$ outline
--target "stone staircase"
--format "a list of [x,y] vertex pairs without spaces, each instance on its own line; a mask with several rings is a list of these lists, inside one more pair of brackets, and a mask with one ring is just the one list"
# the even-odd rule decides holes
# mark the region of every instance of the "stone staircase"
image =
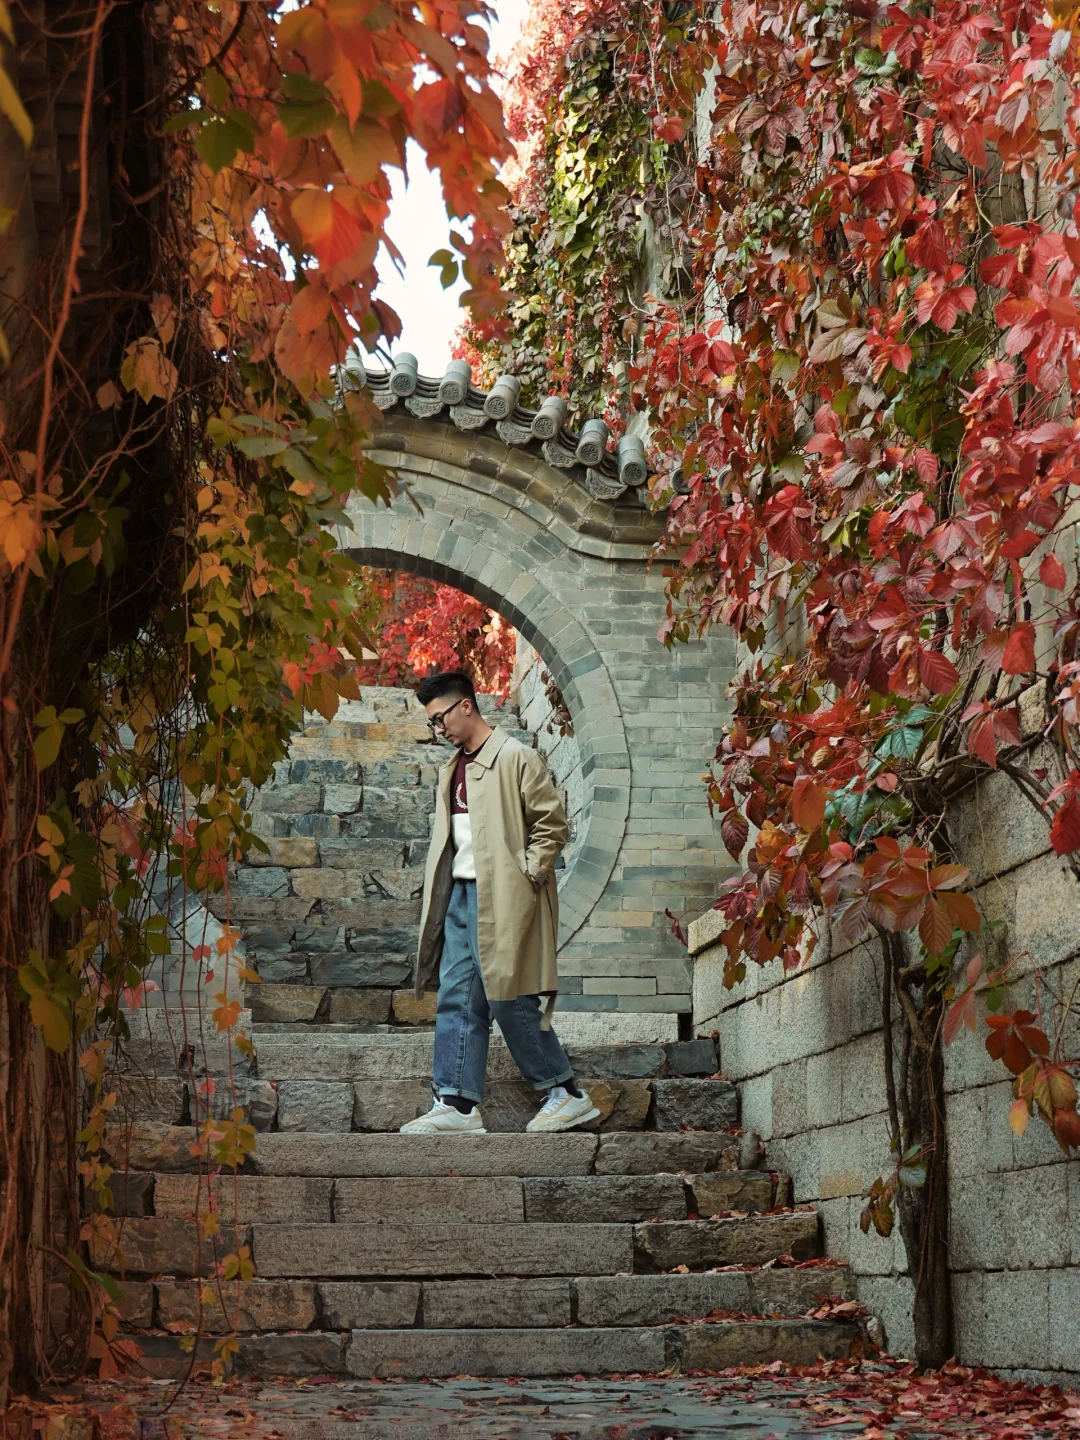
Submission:
[[[249,988],[240,1027],[252,1035],[252,1054],[229,1052],[185,966],[182,985],[163,973],[163,1001],[133,1014],[109,1145],[122,1254],[99,1248],[93,1261],[121,1275],[121,1312],[151,1376],[183,1375],[193,1359],[182,1337],[197,1335],[195,1361],[212,1360],[216,1336],[239,1333],[238,1368],[257,1375],[399,1377],[596,1374],[707,1370],[779,1359],[800,1363],[858,1352],[867,1342],[865,1323],[836,1308],[849,1294],[848,1270],[821,1259],[819,1217],[792,1206],[790,1177],[768,1171],[760,1141],[740,1130],[736,1089],[722,1076],[712,1038],[670,1040],[670,1016],[631,1016],[641,1041],[616,1043],[620,1016],[558,1009],[559,1034],[601,1113],[586,1130],[556,1135],[523,1134],[539,1103],[497,1037],[490,1052],[484,1136],[416,1137],[393,1133],[430,1104],[432,1006],[414,1001],[409,985],[437,754],[401,692],[369,693],[332,725],[311,724],[253,808],[271,854],[236,874],[229,912],[214,900],[212,924],[237,924],[263,983]],[[235,1177],[230,1170],[208,1184],[191,1152],[196,1123],[208,1113],[226,1119],[238,1102],[258,1132],[256,1149]],[[246,1283],[211,1278],[221,1257],[248,1245],[257,1277]]]
[[[602,1103],[595,1130],[543,1136],[521,1133],[528,1109],[504,1046],[493,1044],[485,1136],[411,1137],[393,1133],[404,1111],[425,1107],[431,1036],[323,1033],[304,1036],[269,1034],[256,1039],[257,1082],[277,1089],[279,1128],[264,1130],[246,1166],[207,1187],[196,1174],[189,1127],[137,1122],[111,1140],[122,1229],[122,1316],[143,1352],[142,1368],[157,1376],[183,1374],[191,1360],[179,1338],[201,1327],[196,1359],[212,1359],[214,1336],[235,1329],[241,1337],[238,1366],[256,1374],[404,1377],[593,1374],[702,1370],[781,1359],[797,1362],[847,1355],[865,1345],[863,1325],[850,1319],[806,1318],[828,1297],[848,1296],[848,1270],[820,1261],[819,1217],[810,1209],[792,1209],[790,1179],[764,1169],[760,1143],[737,1129],[735,1089],[718,1075],[712,1041],[569,1047],[580,1076]],[[199,1281],[236,1244],[249,1245],[258,1278],[246,1284]],[[199,1244],[195,1218],[215,1213],[222,1233]],[[713,1128],[683,1128],[710,1117]]]

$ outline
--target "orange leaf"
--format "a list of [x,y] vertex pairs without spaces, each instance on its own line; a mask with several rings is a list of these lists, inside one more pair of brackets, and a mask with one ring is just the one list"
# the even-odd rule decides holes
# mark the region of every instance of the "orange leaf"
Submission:
[[970,872],[967,866],[956,864],[945,864],[934,867],[929,873],[928,882],[932,890],[952,890],[958,888],[968,877]]
[[943,1034],[946,1046],[952,1043],[963,1027],[974,1033],[976,1028],[976,991],[968,990],[956,999],[950,1007],[945,1018]]
[[363,93],[361,81],[356,69],[351,63],[343,51],[339,49],[336,55],[334,69],[334,76],[350,125],[355,127],[363,106]]
[[416,93],[414,102],[418,128],[423,127],[437,137],[458,126],[464,111],[464,101],[456,84],[445,79],[422,87]]
[[292,217],[299,228],[305,244],[317,257],[321,266],[328,270],[352,260],[360,254],[368,255],[363,264],[370,264],[376,249],[374,237],[362,220],[343,200],[352,197],[354,192],[342,189],[329,193],[323,190],[307,189],[295,196],[291,204]]
[[[952,937],[953,923],[945,910],[932,895],[926,902],[918,927],[920,937],[927,951],[932,955],[940,955],[945,951]],[[956,899],[951,895],[948,899]]]
[[792,792],[792,813],[801,830],[808,833],[818,829],[824,818],[827,796],[826,788],[811,778],[803,776],[795,781]]
[[120,372],[121,382],[127,390],[135,390],[147,403],[151,398],[168,399],[174,394],[179,378],[175,365],[164,355],[158,338],[145,337],[127,346]]
[[330,309],[330,296],[320,278],[314,278],[306,285],[296,290],[289,314],[300,336],[307,336],[326,320]]
[[305,395],[310,394],[320,380],[329,376],[331,367],[344,359],[346,344],[337,327],[324,322],[309,334],[300,334],[290,314],[282,324],[275,342],[274,353],[281,372]]
[[978,932],[981,928],[981,917],[975,903],[969,895],[949,892],[942,892],[937,895],[937,900],[954,928],[958,928],[968,933]]

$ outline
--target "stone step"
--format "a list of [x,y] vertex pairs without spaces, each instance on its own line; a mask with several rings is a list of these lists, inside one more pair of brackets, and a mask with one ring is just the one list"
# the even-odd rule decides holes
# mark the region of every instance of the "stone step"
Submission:
[[352,1330],[343,1354],[347,1374],[370,1378],[443,1378],[461,1374],[481,1376],[656,1373],[667,1368],[694,1370],[784,1360],[808,1365],[819,1358],[847,1358],[863,1339],[859,1326],[849,1323],[785,1320],[731,1322],[697,1326],[643,1327],[608,1329],[452,1329],[440,1331]]
[[[739,1146],[727,1134],[704,1132],[667,1133],[647,1132],[596,1134],[578,1131],[555,1134],[504,1134],[437,1136],[375,1134],[263,1133],[244,1168],[244,1174],[315,1177],[515,1176],[652,1175],[662,1173],[736,1172]],[[196,1174],[199,1162],[190,1149],[198,1133],[193,1127],[137,1124],[112,1128],[105,1137],[105,1148],[116,1170]]]
[[[276,1080],[315,1080],[406,1079],[431,1078],[433,1035],[430,1031],[388,1028],[364,1033],[350,1033],[322,1026],[301,1032],[271,1032],[262,1024],[254,1028],[259,1075]],[[607,1078],[646,1079],[714,1076],[719,1066],[714,1042],[706,1037],[685,1041],[606,1043],[575,1039],[572,1033],[583,1017],[574,1015],[559,1023],[560,1035],[573,1065],[581,1074]],[[519,1072],[502,1038],[496,1035],[489,1050],[488,1080],[519,1079]]]
[[769,1172],[718,1172],[702,1175],[518,1177],[306,1178],[226,1174],[210,1180],[195,1175],[115,1172],[113,1213],[120,1217],[194,1220],[198,1211],[217,1210],[221,1223],[360,1221],[370,1223],[395,1223],[405,1214],[414,1223],[525,1222],[572,1223],[583,1221],[610,1223],[673,1220],[732,1211],[752,1213],[768,1210],[774,1205],[776,1186]]
[[701,1319],[718,1311],[754,1316],[803,1316],[825,1297],[849,1298],[852,1279],[847,1265],[816,1265],[805,1267],[712,1271],[684,1274],[641,1274],[576,1278],[573,1283],[576,1323],[582,1326],[610,1327],[663,1324],[679,1320]]
[[[393,1132],[430,1109],[433,1100],[429,1078],[341,1081],[297,1079],[217,1078],[211,1096],[202,1080],[179,1076],[147,1078],[131,1071],[110,1075],[110,1087],[118,1091],[116,1118],[171,1125],[186,1125],[208,1118],[227,1119],[237,1104],[244,1108],[247,1121],[258,1131],[341,1133],[355,1131],[370,1133]],[[635,1079],[595,1078],[582,1069],[578,1076],[599,1114],[580,1128],[605,1132],[648,1130],[671,1132],[733,1130],[739,1117],[736,1088],[724,1079]],[[522,1079],[491,1081],[480,1110],[486,1130],[497,1133],[524,1133],[545,1098]]]
[[[343,1219],[327,1222],[275,1222],[262,1220],[234,1225],[226,1214],[220,1237],[199,1244],[198,1229],[190,1219],[156,1216],[124,1220],[117,1255],[108,1244],[95,1242],[92,1254],[97,1266],[129,1275],[195,1275],[208,1273],[224,1252],[249,1244],[257,1274],[263,1278],[324,1279],[469,1276],[596,1275],[767,1264],[789,1254],[797,1261],[813,1258],[818,1252],[818,1222],[814,1212],[731,1217],[710,1221],[554,1222],[495,1219],[501,1214],[514,1216],[521,1197],[509,1187],[494,1191],[493,1208],[483,1223],[412,1217],[384,1222]],[[481,1200],[479,1186],[468,1199]]]
[[[808,1365],[820,1358],[839,1359],[862,1353],[866,1338],[860,1324],[849,1322],[782,1319],[725,1321],[703,1324],[615,1328],[355,1329],[345,1333],[315,1331],[241,1337],[235,1363],[238,1373],[259,1376],[347,1375],[359,1378],[446,1378],[454,1376],[548,1376],[620,1374],[654,1374],[664,1370],[695,1371],[782,1361]],[[146,1334],[137,1340],[143,1354],[136,1371],[160,1379],[185,1375],[192,1356],[176,1335]],[[214,1343],[208,1336],[197,1343],[196,1360],[212,1360]]]
[[[422,1079],[431,1076],[433,1033],[428,1030],[417,1030],[409,1025],[373,1024],[361,1031],[346,1022],[255,1022],[251,1025],[261,1073],[273,1080]],[[675,1040],[646,1043],[591,1044],[563,1037],[568,1057],[580,1074],[618,1080],[649,1080],[715,1076],[720,1067],[715,1043],[703,1034],[695,1040]],[[488,1080],[518,1080],[518,1070],[502,1038],[495,1032],[488,1058]],[[314,991],[314,986],[280,985],[275,991]]]
[[647,1272],[670,1271],[684,1265],[692,1269],[708,1269],[728,1265],[763,1265],[788,1254],[799,1262],[816,1257],[819,1252],[819,1225],[817,1212],[798,1211],[778,1214],[691,1221],[657,1221],[634,1225],[634,1270]]
[[506,1278],[450,1280],[315,1281],[304,1279],[263,1279],[223,1282],[210,1299],[199,1281],[166,1279],[120,1281],[120,1315],[126,1327],[137,1330],[194,1328],[200,1317],[204,1334],[247,1333],[289,1330],[540,1328],[573,1325],[594,1328],[648,1326],[701,1319],[723,1311],[725,1317],[801,1317],[826,1298],[848,1298],[851,1274],[845,1265],[820,1265],[810,1267],[713,1272],[695,1274]]
[[[279,1078],[277,1085],[276,1127],[282,1131],[349,1132],[393,1132],[431,1108],[432,1097],[430,1079],[364,1079],[353,1082]],[[640,1080],[598,1079],[581,1070],[579,1078],[600,1114],[580,1128],[608,1131],[624,1131],[649,1128],[665,1131],[700,1129],[716,1131],[734,1128],[738,1117],[737,1090],[728,1080],[708,1078]],[[481,1107],[483,1122],[489,1132],[522,1133],[541,1107],[544,1097],[521,1079],[491,1082]],[[146,1117],[179,1122],[183,1115],[154,1114]]]
[[327,1225],[258,1223],[253,1227],[252,1254],[257,1273],[266,1278],[348,1278],[441,1277],[491,1275],[521,1276],[607,1274],[634,1269],[634,1229],[631,1225],[515,1223],[469,1224],[373,1224],[340,1222]]
[[[370,1019],[373,989],[337,989],[338,1012],[349,1002],[350,1015],[338,1019],[331,1008],[330,1019],[297,1032],[276,1030],[277,1021],[254,1025],[250,1008],[240,1012],[236,1029],[255,1036],[258,1053],[266,1052],[262,1071],[271,1078],[361,1078],[352,1056],[370,1045],[388,1046],[389,1078],[412,1078],[431,1074],[432,1031],[404,1024],[392,1025]],[[609,1073],[621,1078],[714,1074],[717,1067],[708,1050],[710,1040],[679,1041],[677,1015],[665,1012],[563,1012],[556,1009],[556,1027],[568,1052],[590,1052],[582,1057],[586,1063],[595,1049],[608,1052]],[[154,991],[147,999],[163,1000],[162,1006],[148,1004],[128,1016],[133,1036],[125,1047],[129,1067],[159,1075],[172,1069],[178,1056],[182,1064],[184,1038],[193,1049],[197,1074],[228,1075],[229,1053],[225,1038],[218,1034],[206,1010],[205,997],[170,995],[166,1000]],[[513,1066],[497,1031],[491,1046],[491,1064]],[[402,982],[391,979],[380,992],[384,1009],[392,1004],[394,987]],[[252,1062],[232,1048],[232,1066],[246,1072]],[[297,985],[296,990],[320,990],[321,986]],[[506,1069],[504,1079],[518,1075],[516,1067]],[[309,1065],[321,1067],[313,1075]],[[311,1045],[316,1054],[304,1054]]]

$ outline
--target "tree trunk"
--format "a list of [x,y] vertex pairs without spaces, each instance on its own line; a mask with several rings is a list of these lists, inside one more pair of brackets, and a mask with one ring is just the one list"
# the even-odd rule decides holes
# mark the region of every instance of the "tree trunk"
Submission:
[[913,1318],[916,1360],[922,1368],[938,1368],[952,1357],[952,1303],[948,1243],[949,1206],[942,1036],[943,996],[911,981],[910,972],[921,967],[905,967],[904,937],[880,930],[884,968],[882,996],[887,1098],[894,1145],[898,1158],[915,1146],[927,1171],[922,1186],[899,1185],[896,1197],[900,1228],[914,1285]]
[[929,1049],[915,1048],[907,1082],[906,1107],[913,1123],[910,1143],[922,1146],[927,1168],[926,1182],[919,1188],[901,1187],[899,1197],[901,1230],[915,1284],[913,1316],[917,1362],[924,1368],[940,1368],[952,1355],[952,1307],[948,1242],[949,1217],[944,1089],[944,1061],[941,1036],[942,1002],[937,998],[920,1015],[926,1035],[931,1037]]

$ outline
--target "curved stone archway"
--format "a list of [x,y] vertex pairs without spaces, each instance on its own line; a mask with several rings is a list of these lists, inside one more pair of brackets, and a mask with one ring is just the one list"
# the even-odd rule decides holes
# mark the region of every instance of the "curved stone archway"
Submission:
[[471,593],[509,619],[540,654],[564,694],[580,747],[584,791],[582,819],[561,892],[560,1009],[689,1013],[690,968],[665,912],[696,914],[710,904],[718,874],[731,867],[702,797],[699,774],[715,748],[720,722],[720,698],[732,673],[733,655],[725,636],[667,652],[655,637],[665,612],[663,572],[648,564],[663,527],[630,488],[608,500],[591,492],[569,448],[530,444],[523,428],[477,424],[475,413],[449,421],[429,398],[411,412],[389,407],[371,443],[370,455],[397,474],[402,491],[388,508],[354,497],[337,543],[364,563],[428,575]]
[[[507,618],[540,654],[566,698],[582,758],[583,803],[578,836],[560,887],[560,946],[564,946],[592,913],[615,869],[629,811],[631,787],[630,757],[617,696],[600,654],[570,610],[532,574],[488,544],[478,540],[458,550],[456,561],[437,558],[448,532],[439,515],[411,518],[403,528],[400,512],[383,510],[359,515],[347,551],[363,564],[422,574],[472,594]],[[493,588],[490,579],[497,568],[499,584]]]

